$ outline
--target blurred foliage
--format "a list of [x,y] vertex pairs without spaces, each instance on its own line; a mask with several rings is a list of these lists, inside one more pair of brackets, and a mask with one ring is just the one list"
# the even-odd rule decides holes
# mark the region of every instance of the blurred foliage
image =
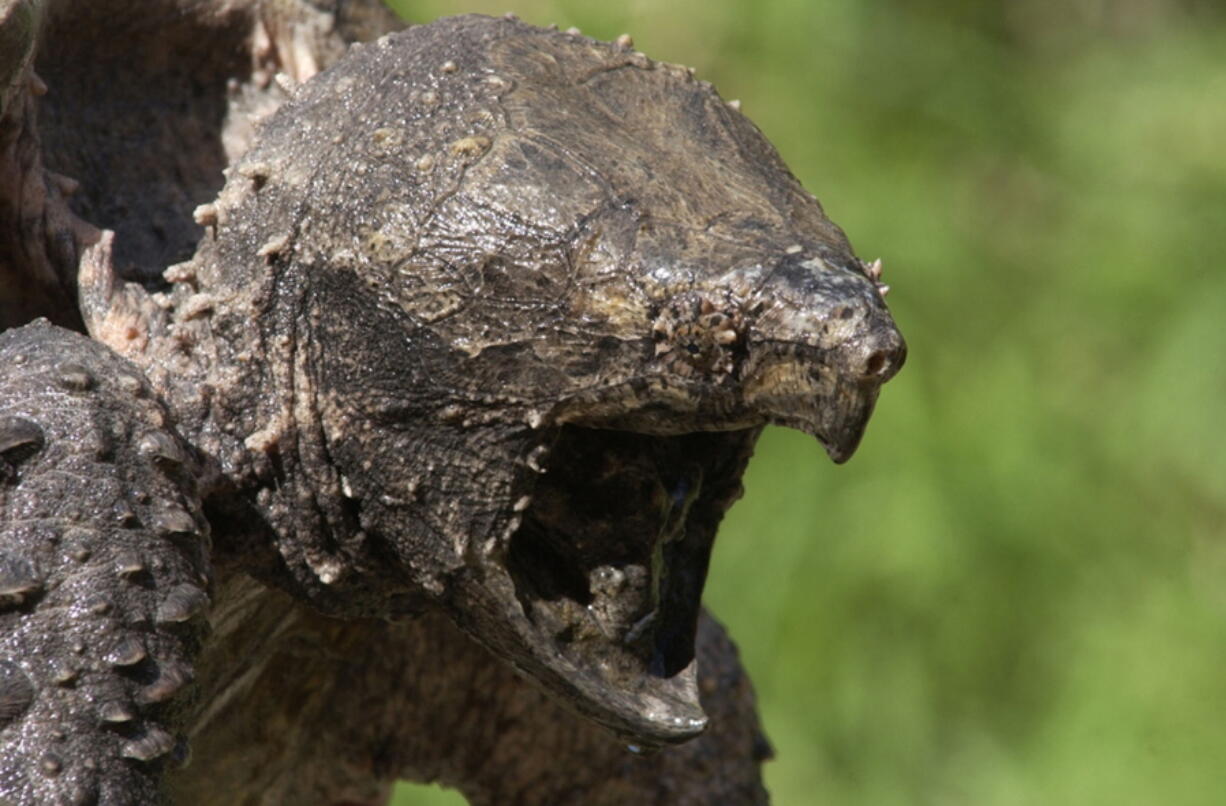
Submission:
[[[768,431],[718,542],[706,599],[738,640],[778,756],[766,771],[777,804],[1222,804],[1226,748],[1226,277],[1220,268],[1226,221],[1226,12],[1218,3],[1165,0],[688,0],[612,3],[519,0],[513,9],[528,22],[574,25],[603,40],[629,30],[648,55],[691,65],[744,107],[866,258],[884,256],[892,309],[911,346],[908,366],[885,389],[865,442],[852,464],[835,469],[813,442],[791,432]],[[503,14],[512,0],[405,0],[395,5],[413,21],[466,11]],[[405,786],[396,804],[460,803],[460,798]]]

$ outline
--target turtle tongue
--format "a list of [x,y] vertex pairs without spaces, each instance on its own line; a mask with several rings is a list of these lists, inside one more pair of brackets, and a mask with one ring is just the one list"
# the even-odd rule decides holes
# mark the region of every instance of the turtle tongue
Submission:
[[718,520],[740,491],[739,480],[757,431],[699,433],[669,437],[565,426],[553,448],[548,465],[504,557],[472,566],[454,589],[456,619],[482,642],[558,694],[575,709],[638,745],[655,745],[683,741],[704,730],[707,721],[698,700],[694,642],[708,560]]

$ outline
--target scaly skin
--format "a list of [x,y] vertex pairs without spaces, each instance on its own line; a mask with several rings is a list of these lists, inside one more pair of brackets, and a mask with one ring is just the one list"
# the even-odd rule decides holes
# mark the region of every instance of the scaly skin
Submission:
[[180,736],[204,624],[210,582],[208,529],[196,490],[198,467],[141,372],[100,344],[41,322],[0,334],[0,723],[0,791],[10,803],[126,804],[156,802],[167,763],[187,752]]

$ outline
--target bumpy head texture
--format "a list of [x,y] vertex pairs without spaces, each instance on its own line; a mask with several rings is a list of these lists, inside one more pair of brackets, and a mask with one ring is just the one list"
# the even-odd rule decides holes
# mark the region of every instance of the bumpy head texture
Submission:
[[215,431],[232,431],[250,453],[224,461],[261,479],[260,501],[298,588],[333,606],[360,600],[368,612],[393,612],[414,591],[436,598],[476,637],[602,723],[642,742],[681,741],[704,727],[693,676],[693,636],[710,545],[722,513],[740,493],[739,479],[761,425],[781,423],[814,434],[837,462],[854,451],[881,385],[900,367],[905,351],[868,267],[750,122],[686,69],[656,62],[628,48],[503,20],[465,16],[418,27],[365,46],[310,82],[265,125],[257,145],[236,168],[217,203],[199,212],[213,230],[191,266],[173,268],[172,329],[188,356],[196,344],[213,343],[210,411],[229,412]]

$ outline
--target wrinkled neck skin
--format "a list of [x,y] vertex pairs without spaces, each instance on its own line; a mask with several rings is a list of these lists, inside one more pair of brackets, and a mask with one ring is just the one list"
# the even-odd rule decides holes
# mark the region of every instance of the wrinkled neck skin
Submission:
[[304,310],[301,285],[266,265],[246,281],[230,286],[238,291],[217,294],[216,245],[210,234],[202,242],[195,259],[168,270],[175,283],[168,291],[150,294],[135,284],[118,282],[102,249],[98,260],[81,272],[82,301],[91,333],[139,365],[165,397],[185,438],[201,452],[206,468],[206,507],[218,538],[216,560],[222,575],[229,564],[278,586],[332,615],[393,615],[420,607],[417,588],[368,546],[343,493],[340,475],[330,462],[317,407],[316,390],[303,341],[309,336],[295,312]]

